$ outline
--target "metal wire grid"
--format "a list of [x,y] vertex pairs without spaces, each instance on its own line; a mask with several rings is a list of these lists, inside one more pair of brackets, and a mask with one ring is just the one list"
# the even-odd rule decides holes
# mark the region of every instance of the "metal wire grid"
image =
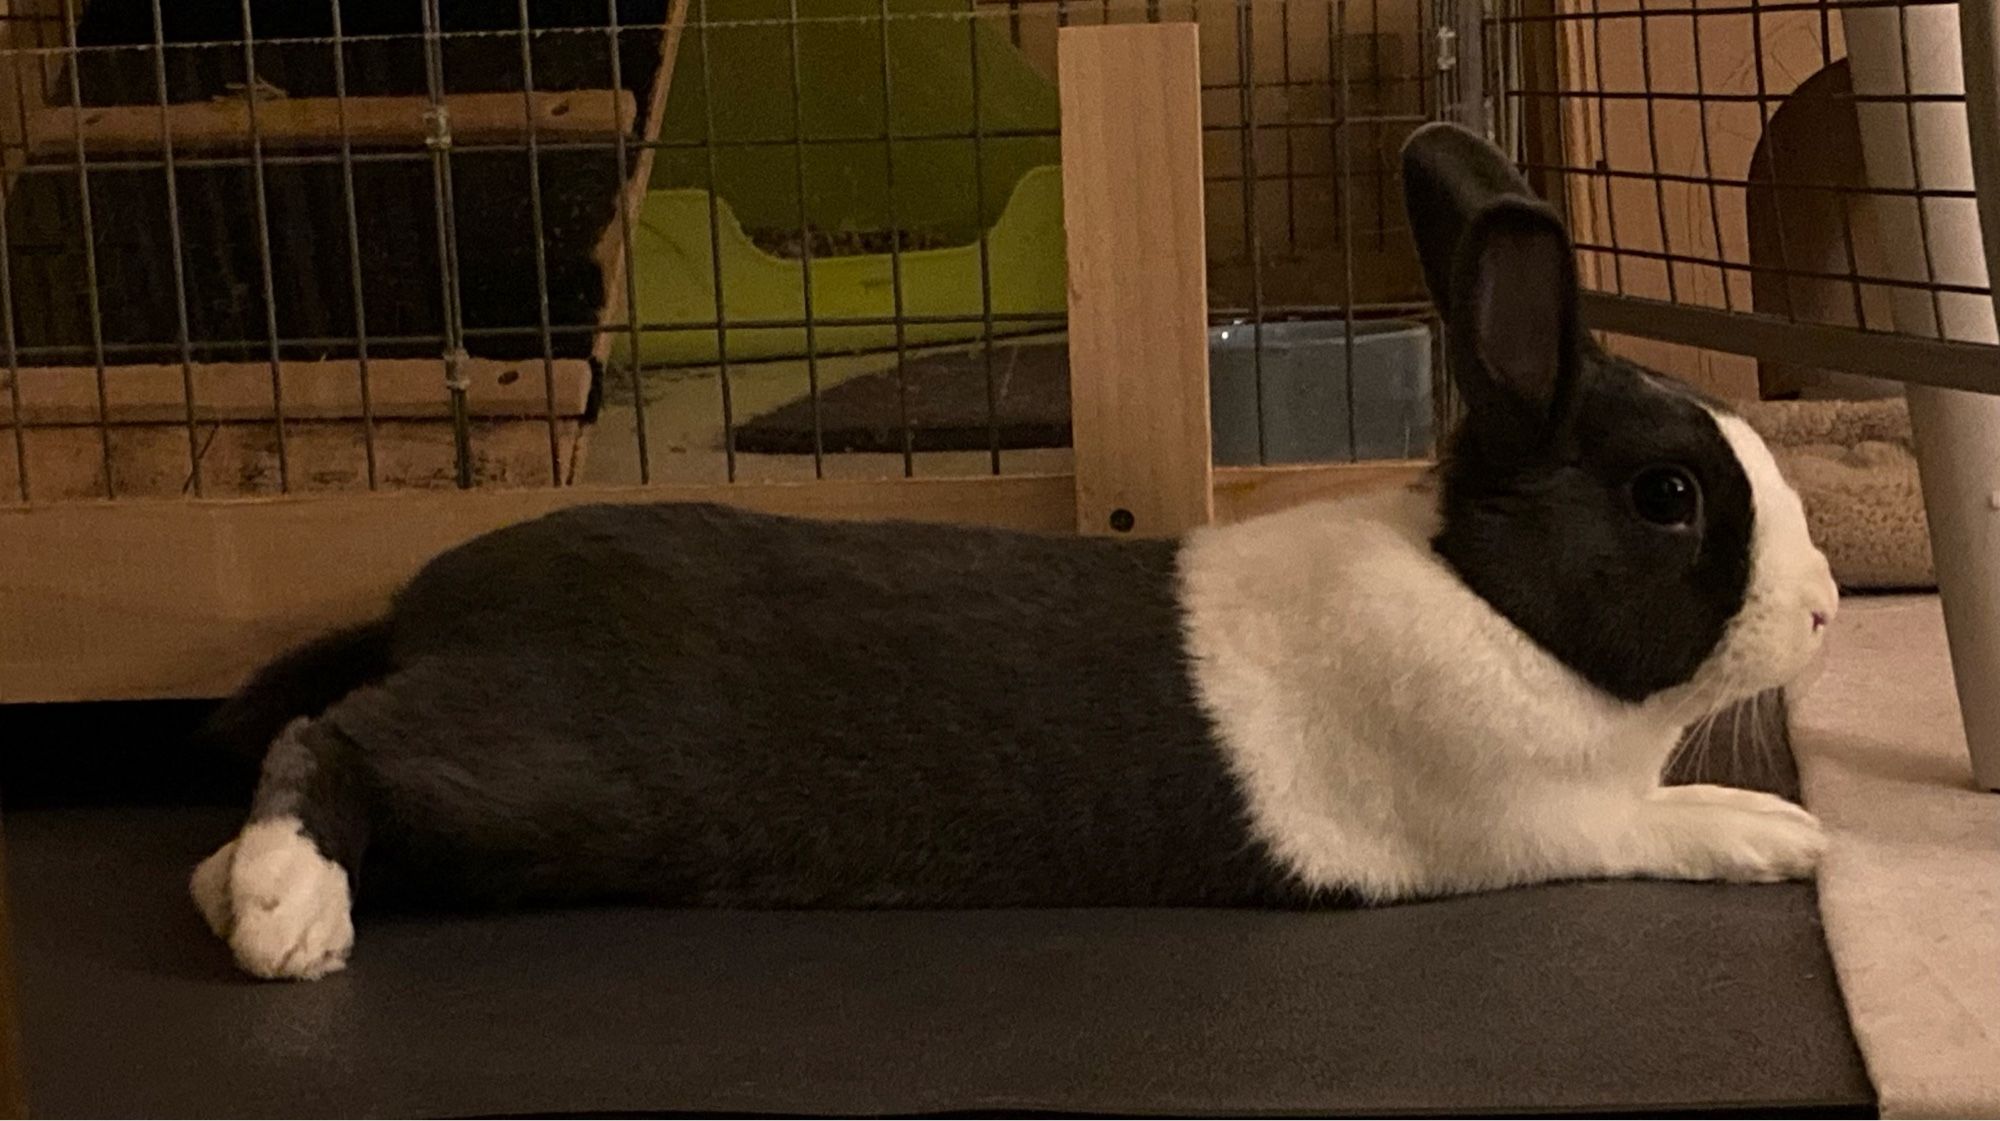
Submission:
[[[1415,263],[1398,180],[1400,147],[1411,130],[1442,115],[1468,116],[1462,105],[1476,98],[1478,68],[1464,66],[1454,45],[1464,28],[1478,28],[1476,8],[1467,24],[1456,0],[1152,0],[1146,3],[986,1],[1008,9],[1010,35],[1017,44],[1034,40],[1033,15],[1052,16],[1054,26],[1164,20],[1198,20],[1204,36],[1203,90],[1211,326],[1249,328],[1258,417],[1266,416],[1265,326],[1292,321],[1340,322],[1348,339],[1329,374],[1346,394],[1347,447],[1359,447],[1355,424],[1365,410],[1355,399],[1356,324],[1377,320],[1433,318]],[[1439,414],[1449,412],[1448,390],[1433,361],[1432,390]],[[1257,460],[1270,462],[1266,425],[1257,427]],[[1409,455],[1425,455],[1429,446],[1411,446]]]
[[[130,362],[156,362],[180,368],[186,472],[177,490],[201,496],[212,484],[202,466],[221,424],[200,415],[195,374],[205,363],[252,358],[268,366],[275,475],[263,490],[314,490],[287,454],[297,422],[285,394],[287,364],[334,356],[354,361],[361,414],[342,423],[358,431],[367,489],[407,482],[383,479],[371,363],[409,354],[440,358],[447,415],[426,430],[450,445],[450,483],[475,486],[486,425],[474,419],[461,366],[470,351],[498,347],[525,370],[540,365],[547,473],[541,482],[569,482],[557,396],[557,358],[607,333],[626,337],[632,356],[656,333],[712,333],[724,477],[738,478],[735,331],[803,331],[813,477],[827,474],[821,418],[821,335],[847,328],[887,328],[892,331],[902,474],[918,473],[907,370],[923,327],[971,327],[984,378],[987,471],[1003,471],[996,351],[1015,333],[1060,328],[1060,317],[994,308],[986,161],[1004,143],[1054,142],[1055,128],[990,127],[982,109],[980,26],[1003,22],[1013,44],[1067,23],[1195,18],[1229,49],[1204,76],[1212,203],[1232,195],[1240,238],[1212,240],[1216,323],[1264,324],[1285,319],[1423,314],[1419,289],[1393,290],[1356,274],[1357,246],[1408,257],[1392,169],[1402,134],[1432,115],[1459,82],[1442,54],[1432,55],[1442,3],[1391,12],[1389,0],[1079,3],[971,0],[960,10],[908,14],[879,0],[875,11],[846,16],[808,15],[792,0],[773,18],[732,18],[722,1],[691,0],[674,81],[700,83],[703,121],[694,137],[615,131],[603,138],[542,135],[535,106],[542,46],[559,38],[602,37],[603,85],[644,96],[644,76],[627,75],[634,45],[661,40],[663,14],[607,6],[601,25],[542,27],[528,0],[515,0],[505,27],[448,27],[436,0],[420,0],[421,27],[396,35],[353,30],[330,3],[324,35],[266,35],[249,0],[222,12],[241,21],[233,35],[170,43],[161,0],[146,0],[147,37],[117,46],[79,41],[77,0],[52,0],[57,6],[8,18],[14,126],[4,130],[7,177],[0,209],[0,290],[18,497],[36,500],[31,433],[44,429],[92,431],[102,497],[121,497],[114,431],[160,423],[115,417],[109,385]],[[652,154],[682,151],[707,169],[713,317],[657,322],[635,313],[590,322],[561,302],[563,279],[550,258],[550,160],[608,154],[621,184]],[[815,146],[874,145],[882,151],[892,296],[890,315],[829,315],[811,305],[815,233],[806,206],[808,155]],[[787,148],[793,158],[802,316],[772,319],[732,319],[725,301],[718,165],[734,148]],[[981,294],[977,316],[923,316],[905,307],[906,232],[898,220],[898,154],[925,142],[969,144]],[[494,235],[464,209],[467,161],[481,155],[521,160],[533,310],[511,322],[468,322],[464,240]],[[870,25],[879,37],[881,129],[852,135],[807,135],[801,37],[838,21]],[[718,36],[753,27],[780,28],[788,42],[791,136],[730,139],[718,131],[711,45]],[[964,31],[971,111],[965,131],[898,131],[891,34],[921,19]],[[114,54],[144,57],[160,140],[140,152],[95,150],[76,111],[67,152],[30,148],[34,107],[137,103],[130,90],[89,89],[92,63]],[[418,46],[432,132],[421,145],[388,146],[353,135],[354,60],[395,41]],[[451,136],[445,97],[460,88],[450,65],[454,49],[471,40],[513,44],[526,129],[515,142],[471,142]],[[197,206],[214,221],[252,225],[255,257],[233,311],[253,329],[219,333],[191,311],[193,243],[183,218]],[[301,49],[324,51],[338,128],[311,147],[267,145],[258,88]],[[385,325],[363,244],[387,223],[411,240],[434,236],[436,318],[427,331]],[[216,74],[189,76],[224,49],[239,54],[250,128],[238,151],[180,147],[173,136],[173,107]],[[108,338],[105,270],[130,270],[133,255],[163,261],[171,338]],[[94,418],[30,422],[24,410],[22,370],[42,364],[87,370],[94,390]],[[140,222],[143,245],[110,244],[99,233],[102,183],[135,173],[157,178],[163,222]],[[80,335],[23,321],[22,291],[50,278],[54,260],[79,269]],[[646,421],[648,371],[605,380],[600,412],[629,403],[639,482],[656,479]],[[399,164],[427,170],[427,196],[381,214],[357,181]],[[235,210],[186,181],[207,171],[249,172],[248,205]],[[321,315],[319,332],[285,330],[296,304],[338,296],[345,316]],[[620,191],[609,231],[632,259],[638,218]],[[1304,263],[1338,277],[1332,286],[1271,281],[1280,266]],[[637,270],[626,266],[600,298],[639,308]],[[281,257],[332,261],[325,278],[288,276]],[[314,231],[273,224],[274,199],[291,219],[312,212]],[[61,184],[58,206],[32,197],[37,182]],[[316,196],[296,184],[304,174],[327,176]]]
[[[1948,170],[1953,154],[1924,150],[1941,114],[1963,114],[1966,94],[1920,72],[1913,49],[1913,16],[1954,0],[1498,0],[1488,9],[1489,85],[1498,92],[1496,123],[1549,198],[1567,210],[1587,285],[1630,333],[1685,338],[1696,323],[1703,346],[1770,358],[1774,339],[1804,344],[1829,367],[1894,363],[1896,342],[1920,381],[1922,359],[1966,355],[1863,335],[1887,332],[1965,340],[1949,323],[1987,315],[1992,291],[1983,270],[1940,268],[1935,227],[1950,220],[1962,227],[1978,206],[1970,168]],[[1849,76],[1845,28],[1850,18],[1894,19],[1901,81],[1870,90]],[[1908,167],[1863,170],[1864,128],[1883,124],[1901,130]],[[1730,320],[1753,316],[1795,328],[1787,334],[1739,332]],[[1660,302],[1714,310],[1722,316],[1668,318],[1646,307]],[[1913,225],[1918,252],[1883,244],[1886,226]],[[1928,316],[1891,317],[1894,303],[1927,302]]]
[[[88,334],[86,361],[94,366],[98,416],[85,426],[96,429],[102,445],[102,486],[105,497],[118,496],[112,460],[112,430],[120,423],[109,415],[106,370],[117,371],[117,361],[157,358],[158,344],[106,340],[101,275],[106,246],[92,229],[101,211],[92,201],[93,179],[109,173],[161,171],[166,197],[162,223],[172,247],[163,257],[171,265],[177,358],[183,377],[190,468],[183,489],[200,494],[204,473],[196,467],[216,428],[198,426],[192,377],[198,363],[260,347],[269,360],[278,491],[292,490],[287,469],[287,412],[280,366],[286,357],[323,356],[330,351],[353,350],[358,366],[367,485],[376,486],[376,431],[370,395],[369,361],[371,348],[399,348],[441,355],[445,373],[441,389],[449,399],[458,482],[468,484],[470,456],[463,383],[453,372],[467,334],[517,334],[521,328],[465,329],[456,305],[461,274],[456,255],[458,224],[451,215],[455,200],[449,133],[431,137],[412,151],[358,151],[348,121],[347,61],[349,48],[368,40],[344,35],[338,7],[327,9],[333,34],[319,40],[330,63],[338,126],[321,139],[331,152],[288,154],[266,152],[259,125],[260,98],[248,96],[248,131],[241,141],[248,152],[217,158],[191,158],[176,151],[169,126],[170,104],[186,100],[185,92],[169,96],[168,73],[176,51],[240,50],[245,87],[265,84],[257,50],[300,46],[300,41],[247,36],[232,40],[164,44],[160,1],[150,0],[150,44],[144,48],[92,47],[77,43],[77,11],[65,0],[60,15],[40,18],[29,46],[13,35],[9,59],[18,129],[9,139],[7,155],[11,192],[4,227],[41,226],[59,254],[67,248],[62,240],[79,232],[65,226],[81,225],[73,254],[81,260],[85,283],[78,289],[87,303],[78,319]],[[436,214],[430,226],[438,235],[438,286],[446,307],[438,334],[371,334],[367,328],[355,183],[356,169],[410,162],[427,164],[433,177],[427,194]],[[279,286],[274,273],[274,229],[269,210],[274,191],[265,181],[269,171],[338,167],[347,254],[351,264],[353,334],[281,333],[278,326]],[[256,283],[261,287],[262,332],[218,340],[212,331],[197,341],[190,330],[183,209],[178,197],[183,170],[248,170],[253,186],[245,200],[254,214]],[[122,52],[139,51],[150,59],[162,140],[155,153],[107,158],[86,151],[82,113],[72,114],[76,142],[68,159],[31,161],[29,106],[50,102],[75,106],[106,103],[104,89],[86,97],[83,73],[88,64]],[[77,361],[72,345],[20,345],[20,292],[14,281],[17,245],[5,245],[8,264],[5,299],[15,451],[20,494],[31,495],[26,435],[31,426],[21,422],[21,364],[38,360]],[[408,37],[423,48],[423,96],[437,107],[444,92],[441,58],[449,34],[442,29],[434,2],[421,9],[422,30]],[[58,179],[75,191],[66,212],[50,217],[16,209],[37,180]],[[541,263],[541,238],[528,238],[536,250],[536,290],[546,306],[550,284]],[[532,54],[522,34],[523,97],[533,102]],[[530,175],[528,190],[536,212],[535,228],[542,228],[539,211],[540,175]],[[536,158],[535,117],[530,104],[526,142],[531,167]],[[615,22],[602,31],[570,29],[569,34],[607,35],[617,43],[619,30]],[[542,354],[552,352],[547,314],[542,315]],[[248,2],[239,8],[244,26],[256,27]],[[212,215],[237,219],[219,210],[213,197],[205,199]],[[297,237],[296,227],[276,230],[278,239]],[[609,50],[615,86],[619,50]],[[150,245],[140,244],[140,253],[157,258]],[[434,124],[445,126],[442,111],[434,111]],[[179,65],[177,78],[187,79],[189,67]],[[552,433],[556,414],[551,406],[548,417]],[[205,79],[220,80],[211,67]],[[114,104],[132,100],[111,96]],[[558,470],[552,450],[551,472]]]

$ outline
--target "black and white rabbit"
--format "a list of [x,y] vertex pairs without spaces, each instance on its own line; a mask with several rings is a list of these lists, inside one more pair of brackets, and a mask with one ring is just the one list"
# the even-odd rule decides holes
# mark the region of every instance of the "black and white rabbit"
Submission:
[[1377,902],[1585,876],[1774,881],[1810,875],[1824,843],[1814,818],[1777,796],[1714,786],[1662,787],[1660,773],[1682,730],[1698,717],[1791,679],[1816,653],[1838,597],[1795,495],[1752,430],[1721,407],[1598,350],[1580,326],[1569,240],[1497,150],[1460,128],[1432,125],[1404,152],[1408,204],[1468,415],[1433,478],[1415,488],[1298,508],[1168,541],[1072,539],[910,524],[829,524],[692,505],[578,507],[487,535],[438,557],[411,581],[384,620],[314,644],[270,666],[218,714],[219,735],[269,748],[247,826],[193,874],[194,899],[245,970],[263,977],[317,978],[346,964],[352,895],[445,907],[614,899],[753,907],[1304,903],[1337,896]]

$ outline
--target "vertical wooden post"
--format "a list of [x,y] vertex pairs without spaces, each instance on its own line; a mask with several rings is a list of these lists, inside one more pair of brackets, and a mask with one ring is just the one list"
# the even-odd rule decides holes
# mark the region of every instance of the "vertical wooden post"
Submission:
[[[604,297],[599,312],[599,331],[594,340],[592,357],[600,366],[608,360],[621,333],[634,347],[629,360],[636,366],[638,337],[631,324],[639,315],[629,250],[633,248],[646,195],[650,187],[658,148],[651,143],[659,138],[690,0],[671,0],[662,32],[660,64],[644,103],[637,107],[643,118],[634,143],[645,142],[630,159],[626,180],[618,189],[617,204],[593,254],[604,282]],[[635,132],[627,118],[617,117],[625,133]],[[623,95],[621,91],[612,91],[614,102]],[[622,111],[622,105],[614,105],[614,116]]]
[[1069,355],[1079,530],[1086,533],[1176,534],[1209,522],[1213,512],[1198,30],[1188,23],[1064,28],[1058,37],[1065,219],[1068,250]]

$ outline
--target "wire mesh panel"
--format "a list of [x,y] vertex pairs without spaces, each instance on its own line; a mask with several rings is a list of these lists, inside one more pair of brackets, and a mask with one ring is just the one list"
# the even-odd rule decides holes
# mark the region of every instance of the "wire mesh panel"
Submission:
[[1219,329],[1212,365],[1219,462],[1275,462],[1344,457],[1409,458],[1428,454],[1434,425],[1428,311],[1397,183],[1399,147],[1412,129],[1439,114],[1455,58],[1436,54],[1433,13],[1417,3],[1367,2],[1244,4],[1234,25],[1207,37],[1218,65],[1205,77],[1211,300]]
[[[873,0],[811,6],[709,2],[693,5],[680,73],[670,97],[645,236],[671,238],[700,267],[660,282],[699,279],[677,298],[679,325],[649,331],[638,361],[613,372],[643,385],[638,396],[677,404],[653,410],[676,450],[721,443],[730,479],[1066,471],[1069,412],[1058,129],[1057,41],[1064,26],[1194,20],[1202,29],[1209,259],[1218,410],[1226,463],[1426,454],[1432,433],[1428,329],[1421,323],[1376,327],[1371,321],[1425,311],[1394,178],[1396,147],[1438,104],[1425,38],[1428,16],[1414,4],[1271,0],[1113,2]],[[1349,351],[1381,370],[1379,400],[1349,405]],[[1292,398],[1264,400],[1270,369],[1287,364]],[[1381,415],[1383,434],[1357,443],[1353,417]],[[1272,452],[1268,430],[1288,424],[1312,430]],[[683,466],[711,470],[688,452],[674,451]]]
[[15,103],[7,132],[6,301],[17,493],[30,499],[298,492],[356,487],[542,483],[572,479],[595,360],[622,259],[604,238],[624,209],[623,141],[649,131],[670,61],[666,0],[605,10],[553,5],[455,5],[448,21],[435,5],[160,4],[151,0],[98,0],[82,10],[59,2],[33,36],[13,36],[6,57]]
[[1852,376],[1854,371],[1972,384],[1999,371],[1989,347],[1939,345],[1931,339],[1992,343],[1992,310],[1966,135],[1955,4],[1912,0],[1501,0],[1489,23],[1499,123],[1546,195],[1566,209],[1598,319],[1629,332],[1709,347],[1708,353],[1624,341],[1625,350],[1730,396],[1753,397],[1886,394],[1894,385]]
[[639,0],[362,3],[344,0],[26,0],[0,20],[0,138],[5,167],[0,273],[6,357],[0,492],[20,501],[457,487],[1057,473],[1068,469],[1068,365],[1055,50],[1063,25],[1188,19],[1200,23],[1217,459],[1240,463],[1422,456],[1433,438],[1432,332],[1396,186],[1396,152],[1411,127],[1472,100],[1479,83],[1451,47],[1458,10],[1434,0]]
[[804,8],[785,2],[695,3],[643,221],[640,334],[635,352],[619,352],[613,382],[631,382],[635,401],[648,400],[676,471],[707,479],[995,473],[1048,466],[1066,417],[1058,347],[1065,310],[1055,87],[1010,45],[1000,24],[975,18],[967,4],[853,2]]

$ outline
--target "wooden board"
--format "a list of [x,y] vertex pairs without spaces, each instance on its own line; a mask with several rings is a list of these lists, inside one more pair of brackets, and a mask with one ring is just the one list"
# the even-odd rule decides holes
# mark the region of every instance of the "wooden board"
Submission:
[[[26,139],[32,159],[74,158],[79,150],[91,155],[134,154],[163,151],[169,142],[176,153],[249,151],[252,137],[252,105],[246,97],[170,105],[163,111],[158,105],[47,107],[26,114]],[[607,140],[633,123],[636,100],[629,91],[604,89],[557,92],[446,94],[442,99],[452,142],[465,144],[522,143],[530,129],[548,140]],[[344,100],[333,98],[260,98],[255,104],[255,134],[265,149],[333,149],[346,137],[356,147],[423,147],[433,133],[432,102],[426,97],[351,96]]]
[[[602,328],[593,341],[592,358],[601,368],[608,360],[615,342],[615,326],[631,327],[635,300],[628,258],[633,253],[640,212],[651,183],[657,149],[649,144],[628,150],[627,180],[620,186],[616,211],[600,236],[594,254],[604,280],[604,293],[598,321]],[[644,141],[658,140],[687,12],[688,0],[674,0],[662,29],[662,57],[650,91],[643,119]]]
[[[263,420],[275,416],[271,365],[267,362],[111,365],[105,369],[103,412],[95,367],[22,367],[17,373],[0,367],[0,429],[13,425],[11,383],[18,375],[21,419],[29,424],[95,424],[106,418],[115,423],[186,421],[191,383],[194,416],[198,421]],[[442,359],[378,358],[367,362],[368,408],[363,409],[362,365],[357,359],[279,362],[279,392],[287,419],[361,418],[370,412],[378,419],[441,417],[452,413]],[[588,361],[577,359],[506,361],[468,357],[457,362],[455,374],[468,383],[466,399],[470,415],[485,417],[549,416],[569,417],[584,413],[592,379]]]
[[[26,451],[29,500],[38,503],[150,498],[272,496],[285,492],[308,495],[361,492],[370,489],[369,426],[350,421],[291,421],[285,427],[282,471],[277,427],[270,423],[240,422],[196,425],[192,449],[186,423],[123,425],[109,429],[109,487],[106,482],[106,440],[95,427],[33,427],[23,430],[23,446],[16,447],[14,430],[0,428],[0,503],[20,501],[20,452]],[[473,420],[468,427],[473,485],[496,488],[545,486],[574,480],[584,426],[578,419],[558,419],[552,432],[546,419],[505,421]],[[457,486],[455,436],[451,421],[380,420],[372,428],[374,485],[383,490],[449,490]],[[195,488],[193,463],[199,463],[201,486]]]
[[1213,514],[1203,193],[1199,41],[1191,23],[1065,28],[1060,37],[1063,186],[1068,259],[1070,364],[1078,527],[1085,533],[1175,534],[1208,522]]
[[[1062,534],[1076,526],[1076,482],[1068,474],[944,480],[821,481],[815,483],[542,488],[253,500],[83,502],[0,509],[0,674],[0,703],[213,696],[227,692],[267,658],[332,626],[360,621],[381,611],[393,589],[436,553],[484,532],[571,505],[593,502],[719,501],[775,513],[831,518],[902,519],[987,525]],[[1247,517],[1297,503],[1410,482],[1425,468],[1421,463],[1225,469],[1217,473],[1216,505],[1229,517]]]
[[1254,467],[1226,467],[1215,469],[1214,500],[1216,520],[1223,523],[1240,521],[1303,503],[1341,498],[1384,488],[1409,485],[1421,479],[1434,465],[1428,461],[1388,461],[1376,462]]
[[0,511],[0,539],[9,543],[0,560],[0,701],[221,695],[257,664],[322,629],[379,614],[393,589],[436,553],[484,532],[570,505],[591,502],[728,501],[759,510],[840,518],[907,518],[978,523],[1056,532],[1073,525],[1073,481],[1056,476],[940,481],[497,490],[255,501],[75,503]]

